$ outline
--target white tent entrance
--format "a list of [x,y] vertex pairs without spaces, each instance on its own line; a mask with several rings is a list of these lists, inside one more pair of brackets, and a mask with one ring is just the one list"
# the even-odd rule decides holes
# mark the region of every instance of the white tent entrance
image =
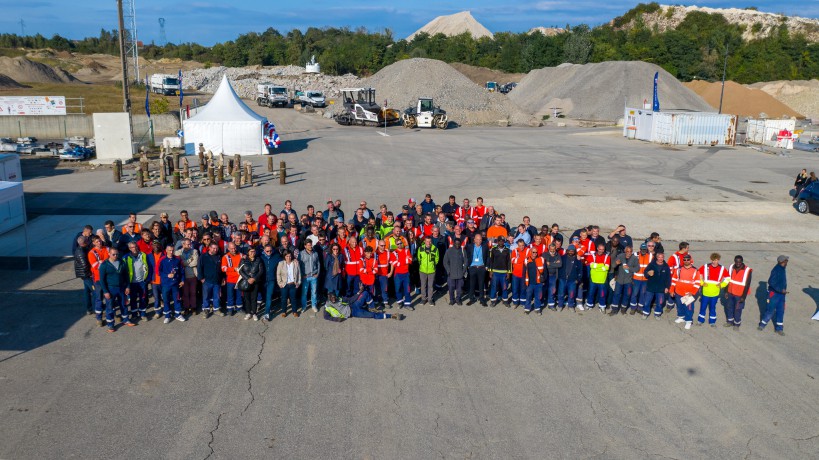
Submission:
[[210,150],[215,154],[223,153],[227,155],[237,154],[248,155],[258,155],[268,153],[263,138],[263,132],[267,119],[253,112],[238,96],[224,74],[220,85],[213,97],[206,106],[198,110],[197,114],[183,122],[183,128],[186,154],[193,154],[198,151],[200,142],[206,151]]

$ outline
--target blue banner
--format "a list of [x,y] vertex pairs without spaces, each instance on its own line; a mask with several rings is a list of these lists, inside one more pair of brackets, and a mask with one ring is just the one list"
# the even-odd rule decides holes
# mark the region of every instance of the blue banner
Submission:
[[658,84],[659,72],[655,72],[653,83],[653,100],[652,111],[656,112],[660,111],[660,107],[658,93]]
[[152,117],[151,116],[149,103],[149,99],[150,87],[148,77],[146,76],[145,84],[146,88],[145,108],[148,118]]

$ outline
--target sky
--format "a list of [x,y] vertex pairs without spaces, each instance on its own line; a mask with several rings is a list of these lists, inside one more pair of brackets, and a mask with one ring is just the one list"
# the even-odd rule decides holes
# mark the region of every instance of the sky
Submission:
[[[256,0],[190,0],[135,0],[138,38],[145,43],[160,42],[159,18],[165,18],[167,40],[172,43],[195,42],[205,45],[235,39],[239,34],[252,31],[260,32],[272,27],[284,33],[295,28],[305,30],[309,27],[364,27],[371,31],[392,30],[396,39],[404,38],[437,16],[469,10],[477,20],[493,32],[523,32],[538,26],[550,27],[581,24],[600,25],[627,11],[639,2],[626,2],[595,0],[528,0],[518,1],[488,0],[455,1],[447,0],[310,0],[306,1]],[[21,34],[21,19],[28,35],[39,33],[48,37],[57,34],[72,39],[98,35],[99,29],[117,29],[116,0],[81,0],[77,3],[63,0],[0,0],[0,32]],[[814,18],[819,18],[819,0],[750,0],[744,1],[700,0],[691,4],[720,8],[740,8],[754,6],[762,11]]]

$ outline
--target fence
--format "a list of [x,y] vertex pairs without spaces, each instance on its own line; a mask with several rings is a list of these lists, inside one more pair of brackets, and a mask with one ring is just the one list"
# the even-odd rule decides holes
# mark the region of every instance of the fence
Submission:
[[[71,114],[63,116],[8,116],[0,117],[0,137],[35,137],[39,139],[61,139],[75,136],[94,137],[92,115]],[[152,117],[155,137],[166,136],[175,136],[180,127],[179,119],[176,114],[159,114]],[[148,120],[146,115],[134,115],[134,139],[144,137],[147,132]]]

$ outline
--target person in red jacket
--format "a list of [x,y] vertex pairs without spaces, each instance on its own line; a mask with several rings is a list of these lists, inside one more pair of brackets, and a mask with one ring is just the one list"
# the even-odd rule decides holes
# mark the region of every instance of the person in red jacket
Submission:
[[342,255],[344,256],[346,277],[346,290],[345,292],[349,294],[358,292],[360,277],[360,270],[364,252],[361,247],[358,246],[358,242],[356,236],[350,236],[347,240],[347,247],[342,249]]
[[378,273],[378,263],[373,256],[373,248],[367,246],[364,250],[364,256],[360,264],[359,274],[360,280],[365,290],[369,291],[371,296],[375,296],[375,291],[374,287],[377,273]]
[[[393,269],[396,298],[396,303],[400,308],[407,307],[411,307],[411,297],[409,268],[412,263],[412,253],[404,247],[404,241],[399,239],[395,241],[397,249],[391,252],[390,259]],[[403,306],[401,303],[403,297]]]
[[751,268],[744,264],[744,260],[741,255],[737,255],[734,260],[734,264],[730,267],[729,272],[730,280],[725,293],[726,302],[724,308],[726,316],[725,328],[733,326],[734,330],[738,330],[741,325],[742,312],[744,308],[746,298],[750,289],[752,274]]
[[511,261],[511,302],[516,309],[520,304],[525,302],[526,298],[525,270],[525,266],[529,258],[529,250],[526,246],[524,241],[518,239],[516,248],[512,250],[510,255]]
[[393,273],[393,266],[390,262],[391,254],[387,247],[385,240],[378,240],[377,249],[374,255],[377,267],[377,276],[379,291],[384,308],[389,307],[388,282]]

